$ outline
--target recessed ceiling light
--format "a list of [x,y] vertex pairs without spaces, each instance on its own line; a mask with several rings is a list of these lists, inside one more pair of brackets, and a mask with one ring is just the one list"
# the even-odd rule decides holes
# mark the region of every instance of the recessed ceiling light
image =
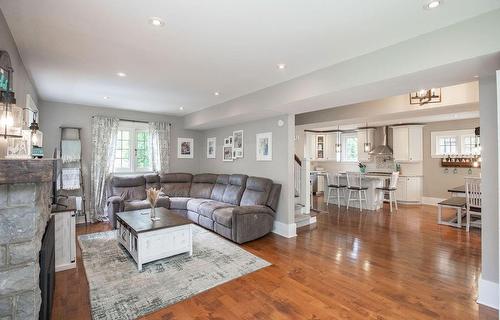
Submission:
[[286,64],[281,63],[277,65],[277,68],[281,70],[282,70],[286,68]]
[[426,10],[427,9],[434,9],[440,6],[441,5],[441,1],[439,0],[434,0],[429,2],[425,5]]
[[179,106],[179,110],[183,111],[184,109],[184,107],[182,105],[180,108]]
[[128,75],[126,73],[122,72],[118,72],[116,75],[120,77],[125,77]]
[[216,96],[219,96],[220,94],[220,93],[216,91],[217,92],[214,92],[215,97]]
[[104,96],[103,98],[104,100],[108,100],[111,98],[108,96]]
[[477,79],[478,77],[479,79],[479,75],[474,75],[473,77]]
[[153,26],[158,27],[162,27],[166,24],[165,23],[161,18],[157,17],[151,17],[149,19],[149,23]]

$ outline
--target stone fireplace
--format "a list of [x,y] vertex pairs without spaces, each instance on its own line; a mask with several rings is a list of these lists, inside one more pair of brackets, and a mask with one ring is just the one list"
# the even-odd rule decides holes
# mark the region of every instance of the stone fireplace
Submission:
[[39,285],[39,254],[42,240],[50,214],[50,203],[53,169],[53,160],[48,159],[38,160],[12,160],[0,159],[0,319],[38,319],[41,300]]

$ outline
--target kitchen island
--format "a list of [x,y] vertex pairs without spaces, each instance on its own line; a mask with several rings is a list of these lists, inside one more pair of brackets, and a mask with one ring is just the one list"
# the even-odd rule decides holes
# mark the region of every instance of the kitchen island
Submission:
[[[366,194],[367,201],[365,205],[363,200],[363,209],[372,210],[377,210],[383,208],[384,197],[383,193],[376,188],[383,187],[386,181],[390,179],[390,173],[386,174],[372,174],[368,173],[363,175],[362,182],[363,187],[367,187]],[[345,173],[340,173],[340,185],[347,185],[347,177]],[[340,204],[344,206],[346,205],[348,194],[347,187],[343,190],[345,193],[345,199],[340,199],[341,203]],[[359,201],[350,201],[349,207],[359,208]],[[337,205],[337,200],[336,195],[335,197],[331,197],[328,203]],[[325,192],[324,201],[327,202],[328,198],[328,187],[329,186],[325,185]],[[353,192],[352,197],[353,199],[358,197],[358,194]],[[336,181],[337,178],[334,175],[332,181]]]

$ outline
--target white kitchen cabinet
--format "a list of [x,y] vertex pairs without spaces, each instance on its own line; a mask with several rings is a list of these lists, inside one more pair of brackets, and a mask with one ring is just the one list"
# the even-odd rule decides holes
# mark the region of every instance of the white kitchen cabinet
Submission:
[[409,126],[398,126],[392,127],[393,137],[393,156],[395,161],[404,162],[421,162],[423,159],[423,140],[422,136],[423,132],[421,125],[411,125]]
[[74,211],[63,211],[61,212],[54,213],[55,223],[55,268],[56,272],[74,268],[76,267],[76,244],[75,225],[76,215]]
[[399,178],[396,193],[396,197],[397,201],[408,203],[420,203],[422,199],[422,177],[403,177],[405,176]]
[[368,129],[361,129],[357,132],[358,152],[358,161],[368,161],[370,157],[369,152],[365,152],[364,148],[364,144],[366,143],[370,143],[371,149],[370,151],[374,149],[376,147],[374,144],[374,138],[375,130],[374,128],[370,128]]
[[319,134],[315,133],[307,133],[306,136],[307,145],[306,149],[307,153],[305,157],[310,159],[314,161],[337,161],[337,155],[335,151],[335,146],[337,139],[337,133],[323,133]]

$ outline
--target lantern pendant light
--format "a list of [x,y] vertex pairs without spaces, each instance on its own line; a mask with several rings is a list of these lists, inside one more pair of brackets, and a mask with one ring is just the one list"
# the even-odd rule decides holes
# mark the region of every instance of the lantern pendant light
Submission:
[[23,112],[21,108],[16,105],[16,100],[14,92],[11,90],[13,69],[11,68],[10,57],[6,51],[0,51],[0,135],[3,135],[5,139],[10,138],[22,138],[22,119]]

